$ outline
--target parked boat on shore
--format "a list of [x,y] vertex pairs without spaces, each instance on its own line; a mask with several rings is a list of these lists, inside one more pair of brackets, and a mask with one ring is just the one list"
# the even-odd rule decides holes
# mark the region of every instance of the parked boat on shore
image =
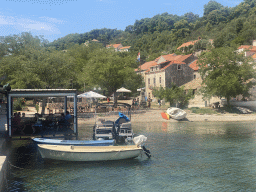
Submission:
[[164,119],[169,120],[170,118],[170,117],[167,113],[163,112],[162,111],[161,115]]
[[185,118],[187,114],[185,111],[179,108],[173,107],[167,109],[167,114],[172,118],[176,120],[181,120]]

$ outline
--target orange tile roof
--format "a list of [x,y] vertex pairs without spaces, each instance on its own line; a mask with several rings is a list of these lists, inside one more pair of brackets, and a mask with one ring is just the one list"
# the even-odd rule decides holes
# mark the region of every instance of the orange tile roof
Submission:
[[150,61],[148,62],[147,62],[143,64],[137,69],[136,70],[136,71],[143,70],[141,71],[146,71],[150,69],[151,66],[154,66],[158,64],[154,61]]
[[238,47],[238,49],[248,49],[253,46],[249,45],[240,45],[242,46]]
[[128,49],[132,46],[126,46],[121,48],[119,49]]
[[122,44],[109,44],[111,45],[107,45],[106,47],[110,47],[117,48]]
[[256,52],[256,46],[248,45],[240,45],[242,46],[238,47],[238,51],[240,49],[250,50],[248,51]]
[[[169,54],[167,55],[163,55],[157,58],[153,61],[147,62],[142,65],[141,68],[142,71],[148,71],[152,65],[153,66],[158,65],[157,63],[160,58],[162,57],[167,61],[165,61],[159,64],[161,64],[167,62],[171,62],[171,64],[187,64],[183,62],[193,54],[185,55],[179,55],[173,54]],[[140,69],[135,70],[137,71]],[[166,68],[165,66],[164,69]]]
[[179,49],[183,47],[188,47],[189,45],[193,45],[199,40],[194,40],[196,41],[191,41],[184,43],[180,46],[176,49]]
[[163,55],[162,57],[167,61],[174,61],[174,60],[183,62],[184,61],[192,55],[193,54],[185,55],[180,55],[171,54],[167,55]]
[[189,66],[191,68],[195,71],[198,71],[199,67],[197,63],[198,60],[196,60],[192,62]]
[[[169,54],[167,55],[162,55],[163,58],[167,61],[175,60],[174,59],[176,55],[174,54]],[[159,60],[161,56],[156,59]]]

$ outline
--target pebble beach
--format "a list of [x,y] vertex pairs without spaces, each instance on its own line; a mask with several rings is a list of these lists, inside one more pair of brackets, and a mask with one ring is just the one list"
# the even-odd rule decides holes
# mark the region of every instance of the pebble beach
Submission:
[[[187,117],[181,121],[198,122],[207,121],[211,122],[216,121],[223,122],[234,121],[232,122],[239,121],[256,121],[256,113],[246,114],[227,113],[221,114],[197,114],[186,111],[187,113]],[[132,114],[131,118],[131,122],[141,123],[146,122],[178,122],[177,120],[171,119],[167,120],[162,118],[161,113],[161,112],[165,112],[164,110],[160,109],[153,109],[149,110],[146,110],[139,113]],[[82,119],[78,119],[78,123],[81,124],[92,124],[96,121],[95,120],[94,118],[89,118],[85,119],[81,118]]]

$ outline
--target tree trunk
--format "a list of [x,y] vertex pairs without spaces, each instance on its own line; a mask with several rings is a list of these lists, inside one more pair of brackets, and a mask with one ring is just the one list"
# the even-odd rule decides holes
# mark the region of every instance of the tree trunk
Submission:
[[114,102],[113,100],[114,104],[114,108],[118,107],[117,106],[117,94],[118,96],[117,92],[114,92],[113,96],[114,94]]
[[42,104],[42,109],[41,114],[45,114],[45,109],[46,101],[46,97],[43,97]]
[[230,97],[228,97],[226,98],[227,102],[227,105],[229,108],[230,104]]

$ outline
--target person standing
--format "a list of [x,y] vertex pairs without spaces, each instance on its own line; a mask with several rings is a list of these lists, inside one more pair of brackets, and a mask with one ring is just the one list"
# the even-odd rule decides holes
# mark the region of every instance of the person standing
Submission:
[[161,106],[161,101],[162,100],[158,99],[159,109]]
[[148,101],[148,108],[152,107],[151,106],[151,98],[149,96]]

